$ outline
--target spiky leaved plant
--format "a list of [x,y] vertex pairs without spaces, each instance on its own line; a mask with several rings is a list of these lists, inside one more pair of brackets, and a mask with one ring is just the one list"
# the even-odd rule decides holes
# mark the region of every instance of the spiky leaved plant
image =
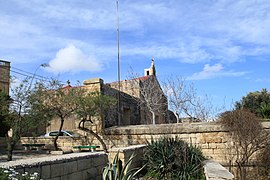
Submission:
[[178,138],[163,137],[157,141],[152,140],[149,142],[144,154],[144,160],[147,170],[147,175],[145,176],[152,177],[158,179],[180,179],[187,180],[194,179],[198,180],[199,179],[203,179],[203,175],[202,162],[205,159],[202,153],[199,149],[188,144],[182,140]]
[[131,168],[131,167],[133,160],[135,157],[134,153],[130,156],[129,160],[128,160],[123,167],[122,162],[122,161],[119,157],[119,150],[114,158],[113,162],[108,164],[103,170],[103,180],[132,180],[144,167],[144,166],[141,168]]

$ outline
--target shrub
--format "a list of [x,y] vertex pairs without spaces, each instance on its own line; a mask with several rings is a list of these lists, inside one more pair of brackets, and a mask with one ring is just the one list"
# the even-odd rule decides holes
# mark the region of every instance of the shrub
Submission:
[[270,145],[267,145],[260,153],[258,158],[259,162],[258,162],[260,166],[259,165],[260,174],[264,176],[270,177]]
[[233,164],[237,165],[237,172],[236,176],[242,180],[247,180],[247,172],[248,168],[247,167],[253,163],[253,157],[267,145],[269,141],[270,134],[266,131],[264,129],[259,118],[253,113],[248,110],[244,109],[236,109],[238,110],[229,111],[225,112],[220,115],[220,122],[223,127],[227,129],[231,136],[234,144],[229,145],[228,149],[230,152],[227,157],[233,162]]
[[201,151],[196,147],[189,145],[184,141],[176,137],[176,138],[163,137],[157,141],[152,140],[149,142],[144,154],[144,162],[146,166],[147,170],[147,174],[146,176],[155,178],[160,179],[179,179],[188,180],[194,179],[198,180],[199,179],[203,179],[204,175],[203,174],[203,168],[202,161],[205,159]]

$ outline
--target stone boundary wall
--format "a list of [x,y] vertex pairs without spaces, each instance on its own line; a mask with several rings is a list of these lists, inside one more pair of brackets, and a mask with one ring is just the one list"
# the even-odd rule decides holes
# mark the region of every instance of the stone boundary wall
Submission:
[[[176,137],[176,136],[186,141],[191,144],[201,148],[205,156],[218,162],[226,166],[227,166],[232,159],[234,155],[230,147],[234,145],[234,143],[228,131],[222,128],[220,124],[216,122],[203,122],[201,123],[190,123],[168,124],[146,125],[138,125],[106,128],[101,136],[107,146],[108,149],[113,148],[117,148],[130,146],[135,145],[145,144],[152,139],[156,140],[163,136]],[[101,144],[95,139],[93,139],[93,136],[79,138],[61,137],[58,139],[58,143],[62,149],[67,151],[72,150],[72,146],[79,145],[99,145],[101,146],[100,150],[102,150]],[[20,143],[45,143],[47,148],[50,149],[53,144],[53,138],[36,137],[38,138],[22,138]],[[270,130],[270,122],[263,122],[263,128]]]
[[113,162],[113,160],[116,154],[119,152],[119,158],[122,160],[123,164],[123,165],[128,161],[132,154],[136,155],[135,156],[132,162],[131,167],[132,168],[137,168],[142,167],[143,163],[143,160],[144,150],[146,147],[146,145],[135,145],[126,147],[119,148],[115,148],[109,149],[109,152],[108,157],[110,162]]
[[[36,172],[40,174],[40,178],[48,180],[61,180],[65,179],[70,180],[102,180],[102,171],[104,167],[109,163],[107,162],[112,162],[118,151],[119,153],[119,157],[122,161],[124,165],[128,160],[133,153],[136,157],[133,159],[131,168],[138,168],[142,167],[143,161],[143,155],[146,145],[135,145],[130,147],[114,148],[110,149],[108,154],[101,152],[85,152],[51,156],[38,158],[32,158],[0,163],[0,168],[12,168],[21,173],[26,173],[24,172],[32,173]],[[207,180],[211,180],[220,179],[229,180],[233,179],[233,175],[226,169],[218,163],[209,159],[204,162],[204,172]]]
[[102,169],[106,166],[108,161],[108,157],[105,153],[101,152],[92,153],[88,152],[84,153],[74,153],[54,156],[42,157],[41,158],[25,159],[14,161],[0,163],[0,167],[5,168],[12,168],[21,173],[27,172],[32,173],[36,172],[40,174],[40,178],[48,180],[60,180],[64,179],[73,180],[92,180],[90,179],[97,180],[102,179]]
[[[229,147],[233,145],[234,143],[229,134],[227,130],[223,129],[218,122],[202,122],[200,123],[190,123],[168,124],[146,125],[129,126],[121,127],[113,127],[105,129],[106,144],[110,146],[123,147],[133,145],[142,144],[146,144],[147,141],[156,140],[163,136],[176,137],[176,136],[186,141],[191,144],[201,148],[202,152],[206,157],[214,160],[224,165],[228,165],[232,157]],[[270,122],[263,122],[263,128],[270,130]]]
[[131,146],[122,148],[115,148],[109,149],[109,153],[107,154],[101,151],[97,152],[86,152],[74,153],[59,155],[49,155],[46,157],[24,159],[7,162],[1,162],[0,167],[5,168],[12,168],[21,173],[26,173],[24,172],[32,173],[36,172],[40,174],[40,178],[48,180],[61,180],[65,179],[72,180],[102,180],[102,171],[105,166],[107,166],[108,162],[112,162],[118,151],[119,153],[119,157],[122,161],[124,165],[128,160],[133,153],[136,157],[133,159],[131,168],[137,168],[142,167],[143,161],[143,154],[145,145],[135,145]]
[[[84,145],[90,145],[92,144],[89,139],[83,136],[81,137],[59,137],[57,141],[58,146],[64,151],[69,151],[73,149],[73,146]],[[20,142],[16,148],[20,148],[20,149],[24,148],[20,145],[23,144],[45,144],[45,145],[44,149],[51,150],[55,149],[54,148],[54,137],[22,137],[20,140]]]

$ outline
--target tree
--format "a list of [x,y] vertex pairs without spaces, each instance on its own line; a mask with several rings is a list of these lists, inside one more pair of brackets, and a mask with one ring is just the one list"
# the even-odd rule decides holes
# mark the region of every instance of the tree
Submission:
[[247,176],[245,167],[249,164],[253,155],[260,150],[264,148],[269,141],[269,135],[263,128],[260,121],[257,116],[253,113],[244,109],[237,109],[239,110],[229,111],[221,114],[220,119],[221,124],[228,130],[231,135],[233,143],[230,147],[232,151],[231,157],[238,167],[240,178],[244,180]]
[[156,118],[160,115],[164,116],[165,118],[167,111],[167,100],[155,75],[150,75],[141,77],[131,69],[130,73],[130,77],[128,77],[132,80],[129,80],[130,84],[130,87],[132,91],[133,99],[138,102],[138,105],[140,108],[145,110],[146,114],[148,114],[147,111],[150,112],[151,118],[153,124],[156,124]]
[[270,118],[270,91],[269,93],[265,88],[260,91],[253,92],[249,92],[246,96],[243,96],[241,100],[236,102],[235,104],[235,108],[238,109],[244,108],[254,113],[259,117],[264,118]]
[[155,124],[156,124],[156,118],[158,114],[165,114],[167,109],[166,107],[167,101],[159,84],[155,76],[153,75],[149,76],[148,77],[148,78],[142,81],[140,81],[140,93],[141,97],[140,99],[141,107],[144,106],[149,110],[152,116],[152,123]]
[[166,82],[163,82],[163,86],[164,92],[166,95],[167,96],[169,109],[172,110],[177,120],[177,123],[181,122],[181,115],[186,114],[188,105],[190,102],[191,104],[193,100],[195,95],[194,93],[194,89],[192,85],[188,86],[185,83],[183,78],[179,77],[175,77],[171,76]]
[[260,107],[259,110],[259,112],[262,118],[265,119],[269,119],[270,117],[270,103],[267,103],[263,102]]
[[[102,126],[103,126],[105,113],[107,112],[110,107],[116,104],[116,99],[107,95],[102,94],[99,92],[86,92],[84,95],[79,98],[78,99],[78,108],[76,111],[77,116],[81,119],[78,128],[84,131],[88,132],[96,138],[101,144],[105,152],[107,152],[107,148],[106,145],[100,136],[92,130],[88,128],[85,127],[85,123],[88,122],[93,123],[94,120],[99,120],[101,125]],[[96,118],[99,117],[99,119]],[[100,128],[103,129],[103,127]]]
[[[47,86],[40,87],[37,93],[39,98],[42,102],[40,108],[48,114],[47,116],[56,118],[60,120],[60,124],[59,131],[58,135],[54,138],[54,146],[55,150],[59,150],[57,143],[58,138],[65,122],[67,118],[72,117],[81,119],[80,123],[78,128],[89,133],[99,140],[103,147],[105,151],[107,151],[106,146],[101,137],[96,133],[90,129],[85,127],[85,122],[92,122],[99,119],[102,123],[104,119],[103,117],[106,111],[110,106],[115,104],[115,99],[111,97],[104,95],[99,92],[91,92],[82,86],[73,87],[69,85],[65,86],[58,81],[53,79]],[[99,115],[100,119],[96,117]]]
[[62,85],[58,80],[52,80],[47,84],[49,85],[41,85],[36,93],[37,101],[39,101],[39,109],[43,109],[44,115],[49,114],[49,117],[53,118],[59,118],[60,122],[59,132],[55,138],[54,139],[54,146],[55,150],[59,150],[57,143],[59,136],[64,124],[65,120],[70,117],[74,115],[79,106],[78,103],[78,99],[80,99],[84,94],[84,89],[80,87],[72,87],[69,85],[64,87],[63,83]]
[[33,82],[33,78],[27,78],[20,82],[16,87],[12,86],[11,93],[11,98],[6,97],[4,98],[5,102],[3,107],[8,107],[8,112],[6,112],[4,123],[11,128],[6,136],[8,155],[8,160],[11,161],[12,159],[12,154],[16,144],[20,139],[20,137],[31,129],[41,125],[39,124],[46,120],[37,116],[32,116],[37,113],[32,112],[38,109],[33,108],[33,102],[31,99],[37,86],[38,82]]
[[183,78],[179,77],[172,76],[166,80],[163,84],[163,88],[164,92],[165,93],[168,100],[168,104],[169,108],[174,114],[177,120],[177,123],[181,122],[181,117],[185,117],[187,116],[193,120],[191,121],[206,121],[211,118],[215,115],[215,112],[219,109],[215,109],[212,105],[211,100],[208,95],[202,96],[198,96],[192,84],[187,84]]

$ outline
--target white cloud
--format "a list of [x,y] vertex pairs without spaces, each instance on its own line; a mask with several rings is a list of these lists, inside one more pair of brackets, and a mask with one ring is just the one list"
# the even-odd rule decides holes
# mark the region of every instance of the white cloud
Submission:
[[203,70],[201,72],[195,73],[191,76],[186,79],[189,80],[199,80],[210,79],[218,77],[235,77],[242,76],[248,73],[246,72],[242,72],[228,71],[222,70],[225,68],[221,65],[223,64],[217,64],[213,65],[205,64]]
[[70,44],[64,48],[59,50],[56,54],[55,58],[50,61],[49,64],[49,70],[55,73],[60,73],[69,72],[76,73],[82,71],[87,71],[94,72],[101,71],[102,69],[102,64],[98,62],[95,58],[95,57],[84,54],[81,50],[75,47],[74,45]]

